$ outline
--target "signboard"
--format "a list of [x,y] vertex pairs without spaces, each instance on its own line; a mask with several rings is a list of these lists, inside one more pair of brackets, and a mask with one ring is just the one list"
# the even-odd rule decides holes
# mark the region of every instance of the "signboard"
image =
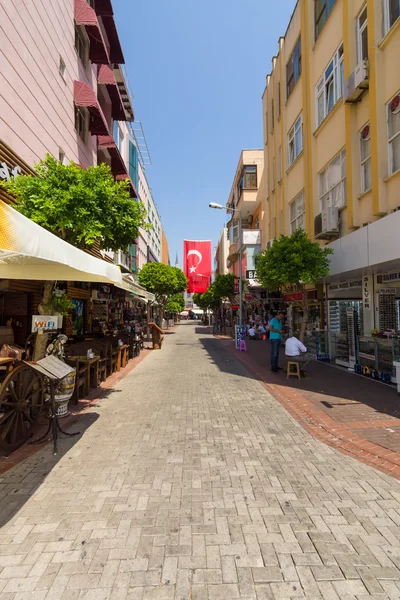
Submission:
[[332,291],[345,290],[362,287],[362,280],[360,279],[353,279],[355,280],[351,280],[344,282],[339,282],[328,285],[328,291]]
[[239,294],[239,286],[240,288],[239,283],[240,283],[238,278],[235,278],[234,281],[234,294]]
[[238,349],[240,340],[244,340],[246,331],[246,326],[243,326],[235,325],[235,345],[236,349]]
[[32,332],[36,332],[40,330],[45,331],[53,331],[59,329],[59,320],[61,318],[57,315],[33,315],[32,320]]
[[400,280],[400,272],[391,272],[393,273],[389,273],[377,276],[377,281],[380,285],[382,283],[387,283]]
[[4,162],[0,162],[0,179],[6,180],[10,181],[12,177],[13,178],[15,179],[21,172],[21,167],[19,166],[10,167]]
[[303,298],[303,293],[301,292],[296,292],[289,294],[285,294],[283,295],[283,299],[287,302],[292,302],[301,301]]
[[44,375],[50,379],[55,380],[60,380],[67,376],[75,371],[75,369],[56,357],[54,356],[49,356],[37,361],[26,362],[30,367]]
[[379,291],[380,294],[383,295],[395,295],[396,293],[396,288],[381,288]]
[[249,280],[255,280],[256,278],[256,270],[246,270],[246,279]]

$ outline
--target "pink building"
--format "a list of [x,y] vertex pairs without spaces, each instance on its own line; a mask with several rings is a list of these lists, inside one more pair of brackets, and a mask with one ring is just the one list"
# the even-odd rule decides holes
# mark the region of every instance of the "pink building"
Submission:
[[[0,163],[5,162],[7,167],[6,173],[10,173],[16,164],[26,168],[31,167],[48,153],[63,161],[73,161],[85,167],[102,162],[109,163],[116,178],[130,178],[113,137],[114,121],[133,120],[133,111],[120,66],[124,59],[113,16],[111,0],[55,0],[51,2],[13,1],[7,0],[0,4]],[[131,182],[132,196],[136,197],[136,190]]]

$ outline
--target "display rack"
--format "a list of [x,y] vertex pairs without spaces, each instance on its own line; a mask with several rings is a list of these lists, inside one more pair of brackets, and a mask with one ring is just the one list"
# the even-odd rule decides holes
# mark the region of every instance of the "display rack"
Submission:
[[385,293],[382,289],[379,294],[379,319],[380,331],[385,331],[396,330],[398,320],[396,312],[396,299],[394,293]]

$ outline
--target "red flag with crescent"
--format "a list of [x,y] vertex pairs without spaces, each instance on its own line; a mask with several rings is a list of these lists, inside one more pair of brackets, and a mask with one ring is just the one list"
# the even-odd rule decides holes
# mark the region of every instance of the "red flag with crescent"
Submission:
[[211,241],[184,240],[184,272],[189,281],[187,291],[190,293],[204,293],[210,285],[212,273],[211,256]]

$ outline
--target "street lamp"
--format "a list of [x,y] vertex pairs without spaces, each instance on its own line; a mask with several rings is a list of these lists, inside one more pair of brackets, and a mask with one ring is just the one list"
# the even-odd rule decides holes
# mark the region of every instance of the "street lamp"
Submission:
[[210,202],[209,204],[209,208],[223,210],[225,209],[227,212],[231,212],[232,214],[239,213],[239,295],[240,299],[239,304],[239,325],[241,328],[243,319],[242,314],[243,314],[242,299],[243,284],[242,261],[242,220],[241,211],[237,209],[221,205],[221,204]]

